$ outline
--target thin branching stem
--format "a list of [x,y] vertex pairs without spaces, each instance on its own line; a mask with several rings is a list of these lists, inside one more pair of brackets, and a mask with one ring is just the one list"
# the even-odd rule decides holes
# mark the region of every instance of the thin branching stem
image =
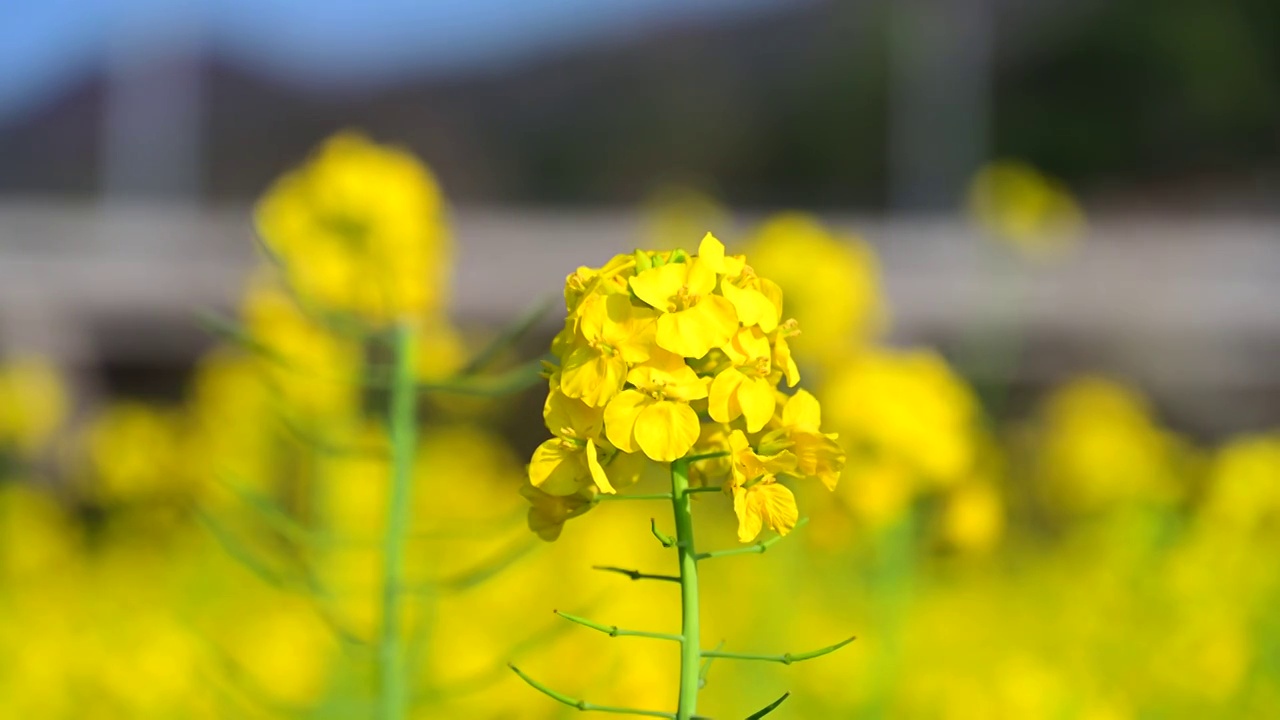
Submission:
[[729,652],[718,650],[702,651],[700,655],[704,658],[717,658],[773,662],[789,665],[794,663],[812,659],[834,652],[854,641],[856,637],[850,637],[835,644],[813,651],[801,653],[787,653],[775,655]]
[[662,546],[668,548],[674,546],[676,541],[673,537],[667,536],[659,531],[656,526],[656,519],[651,517],[651,532],[658,540]]
[[607,572],[615,573],[627,576],[633,581],[644,580],[656,580],[680,583],[681,581],[680,577],[668,575],[645,573],[638,570],[622,568],[618,567],[597,565],[591,569]]
[[[698,680],[700,689],[706,686],[709,675],[709,671],[714,660],[714,657],[707,657],[706,654],[703,654],[704,659],[700,668]],[[718,651],[722,649],[724,642],[722,639],[713,650]]]
[[567,620],[604,633],[612,637],[638,637],[673,641],[679,643],[684,641],[682,636],[673,634],[623,629],[615,625],[605,625],[577,616],[561,612],[556,609],[555,614]]
[[510,668],[525,682],[535,689],[563,704],[581,711],[586,711],[661,718],[676,719],[677,715],[665,712],[630,708],[615,707],[599,705],[576,699],[554,690],[538,682],[526,674],[513,664],[509,664]]
[[[701,553],[697,555],[697,560],[704,560],[746,554],[758,554],[766,552],[770,547],[780,541],[785,536],[778,535],[744,547]],[[799,518],[792,530],[802,527],[808,522],[808,518]]]

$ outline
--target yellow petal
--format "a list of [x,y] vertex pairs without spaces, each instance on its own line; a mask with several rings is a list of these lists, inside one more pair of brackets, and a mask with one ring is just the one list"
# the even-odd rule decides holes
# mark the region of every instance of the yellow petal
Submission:
[[782,416],[783,426],[815,433],[819,432],[821,417],[820,404],[812,394],[805,390],[800,390],[787,401],[783,409]]
[[704,261],[698,258],[694,258],[685,263],[687,270],[684,285],[690,295],[702,296],[709,295],[715,290],[717,282],[717,276],[714,270]]
[[741,411],[747,422],[747,430],[752,433],[759,432],[773,417],[776,404],[776,397],[773,386],[766,378],[746,378],[737,390],[737,398]]
[[740,542],[750,542],[759,534],[763,523],[781,535],[786,535],[792,530],[798,519],[798,510],[796,506],[794,496],[788,488],[775,482],[762,482],[748,488],[734,487],[734,503],[735,513],[739,519],[739,529],[738,534]]
[[609,494],[615,494],[616,491],[609,481],[598,459],[597,447],[593,441],[588,440],[586,444],[586,457],[590,475],[600,491]]
[[792,530],[798,520],[798,510],[794,496],[790,490],[782,484],[770,482],[757,484],[748,490],[750,494],[757,496],[761,514],[765,523],[780,535],[786,535]]
[[779,311],[771,301],[761,292],[752,288],[740,288],[730,282],[726,281],[721,284],[721,293],[734,305],[739,319],[744,327],[759,326],[763,332],[771,332],[777,327],[779,320]]
[[708,231],[701,241],[698,250],[697,256],[708,268],[717,273],[725,273],[725,246]]
[[560,534],[565,521],[585,513],[593,506],[590,495],[579,494],[561,497],[552,496],[534,487],[527,485],[521,488],[520,492],[531,504],[528,514],[528,527],[546,541],[554,541]]
[[596,349],[588,346],[579,346],[565,359],[561,372],[561,389],[568,397],[580,399],[589,405],[596,407],[603,406],[622,389],[627,371],[627,363],[618,355],[607,355]]
[[582,488],[585,480],[589,479],[589,475],[582,463],[582,451],[559,439],[544,441],[534,452],[528,470],[530,483],[536,488],[550,495],[557,496],[571,495]]
[[671,310],[671,301],[685,284],[687,271],[683,264],[668,264],[641,272],[630,279],[630,287],[637,297],[662,313]]
[[732,304],[725,298],[715,295],[707,295],[691,308],[679,312],[664,314],[658,318],[656,339],[659,346],[686,358],[700,358],[712,349],[726,344],[738,328],[737,316]]
[[683,457],[699,438],[700,426],[696,413],[686,404],[667,401],[657,401],[643,408],[634,422],[634,435],[636,443],[650,459],[660,462],[669,462]]
[[798,367],[794,361],[788,344],[785,338],[778,337],[775,344],[773,362],[775,369],[781,369],[786,377],[788,387],[794,387],[799,381],[800,377]]
[[681,382],[687,382],[690,376],[697,380],[697,374],[685,364],[683,357],[657,347],[649,360],[632,368],[627,374],[626,381],[646,392],[655,392],[670,384]]
[[739,522],[738,535],[739,541],[745,543],[752,541],[759,533],[762,528],[762,519],[758,503],[751,502],[750,490],[736,485],[733,489],[734,510]]
[[585,439],[598,437],[603,430],[603,408],[593,407],[578,399],[567,397],[558,386],[551,389],[544,404],[544,418],[547,428],[554,434],[560,437]]
[[817,433],[792,431],[791,438],[793,443],[792,448],[796,458],[796,469],[806,477],[814,477],[821,481],[829,490],[834,490],[839,480],[846,463],[845,453],[833,437]]
[[629,295],[615,294],[609,296],[607,317],[609,321],[605,325],[602,331],[602,337],[605,343],[614,348],[627,363],[634,364],[647,361],[654,349],[657,312],[650,308],[633,306]]
[[633,442],[634,429],[638,416],[650,401],[649,397],[636,390],[625,390],[612,399],[604,409],[604,420],[607,440],[615,447],[624,452],[637,452]]
[[708,398],[708,412],[712,419],[718,422],[726,423],[731,422],[742,414],[742,410],[738,400],[738,393],[740,386],[748,379],[735,368],[729,367],[718,374],[713,380],[710,387]]

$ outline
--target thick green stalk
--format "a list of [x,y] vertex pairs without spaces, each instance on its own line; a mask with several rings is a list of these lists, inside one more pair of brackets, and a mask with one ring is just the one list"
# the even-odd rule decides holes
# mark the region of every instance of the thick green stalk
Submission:
[[382,617],[382,629],[379,650],[381,689],[380,720],[401,720],[405,717],[408,697],[405,674],[405,650],[401,631],[402,611],[401,603],[404,587],[404,553],[409,529],[412,474],[416,444],[415,392],[413,347],[414,335],[411,325],[406,321],[394,328],[393,345],[394,359],[389,408],[389,435],[391,446],[391,489],[384,546]]
[[679,561],[682,607],[682,631],[681,664],[678,703],[677,720],[690,720],[696,712],[701,660],[699,599],[698,594],[697,554],[694,543],[693,522],[689,489],[687,460],[677,460],[671,464],[672,486],[672,501],[676,533],[676,543]]

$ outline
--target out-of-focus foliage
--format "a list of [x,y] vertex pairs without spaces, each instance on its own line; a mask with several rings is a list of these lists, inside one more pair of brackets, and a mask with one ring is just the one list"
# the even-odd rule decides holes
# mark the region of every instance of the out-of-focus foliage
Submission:
[[[778,282],[805,332],[792,345],[849,457],[834,502],[806,498],[819,484],[797,484],[798,503],[813,521],[762,557],[726,558],[704,568],[704,642],[751,637],[750,652],[823,645],[835,634],[856,633],[860,639],[841,653],[796,666],[719,661],[710,669],[700,711],[713,718],[794,691],[776,717],[1125,720],[1143,718],[1268,718],[1280,716],[1280,577],[1273,563],[1280,536],[1280,434],[1260,433],[1204,447],[1169,430],[1138,390],[1113,379],[1085,376],[1057,387],[1026,420],[995,427],[962,377],[931,349],[886,347],[879,335],[887,317],[870,248],[798,216],[782,216],[742,239],[758,271]],[[61,433],[70,403],[58,373],[28,359],[0,362],[0,655],[0,718],[321,718],[370,716],[374,699],[382,544],[388,496],[387,435],[376,371],[387,364],[376,338],[349,331],[343,312],[380,322],[389,306],[322,293],[301,304],[266,270],[249,281],[237,318],[241,333],[199,361],[181,401],[162,406],[127,398],[108,399]],[[633,501],[577,518],[552,545],[528,534],[522,462],[531,438],[509,441],[484,424],[485,414],[446,395],[424,400],[413,487],[405,620],[416,718],[556,718],[573,712],[531,692],[503,666],[512,659],[563,691],[613,706],[664,707],[675,694],[673,646],[585,631],[551,615],[554,608],[661,633],[679,623],[671,587],[591,570],[603,562],[663,573],[673,559],[647,531],[653,508]],[[466,363],[469,349],[445,315],[446,297],[427,302],[411,293],[395,296],[420,319],[422,380],[447,378]],[[699,539],[710,548],[736,546],[737,518],[720,497],[698,498]],[[430,277],[447,277],[448,236],[441,236],[421,271]],[[338,243],[334,262],[358,262]]]

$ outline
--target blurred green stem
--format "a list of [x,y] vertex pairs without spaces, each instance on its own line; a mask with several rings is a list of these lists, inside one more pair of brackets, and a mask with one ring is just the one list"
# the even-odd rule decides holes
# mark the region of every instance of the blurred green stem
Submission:
[[673,510],[676,532],[676,544],[679,562],[682,605],[682,631],[681,664],[677,716],[677,720],[688,720],[694,716],[696,709],[701,661],[700,628],[697,563],[698,559],[694,544],[693,524],[688,476],[689,460],[675,460],[671,465]]
[[414,361],[413,353],[414,333],[409,321],[402,321],[393,331],[394,364],[389,406],[389,433],[391,445],[391,491],[384,547],[382,614],[382,628],[379,653],[381,688],[380,719],[385,720],[401,720],[405,717],[408,698],[401,627],[404,553],[409,528],[412,472],[416,447]]

